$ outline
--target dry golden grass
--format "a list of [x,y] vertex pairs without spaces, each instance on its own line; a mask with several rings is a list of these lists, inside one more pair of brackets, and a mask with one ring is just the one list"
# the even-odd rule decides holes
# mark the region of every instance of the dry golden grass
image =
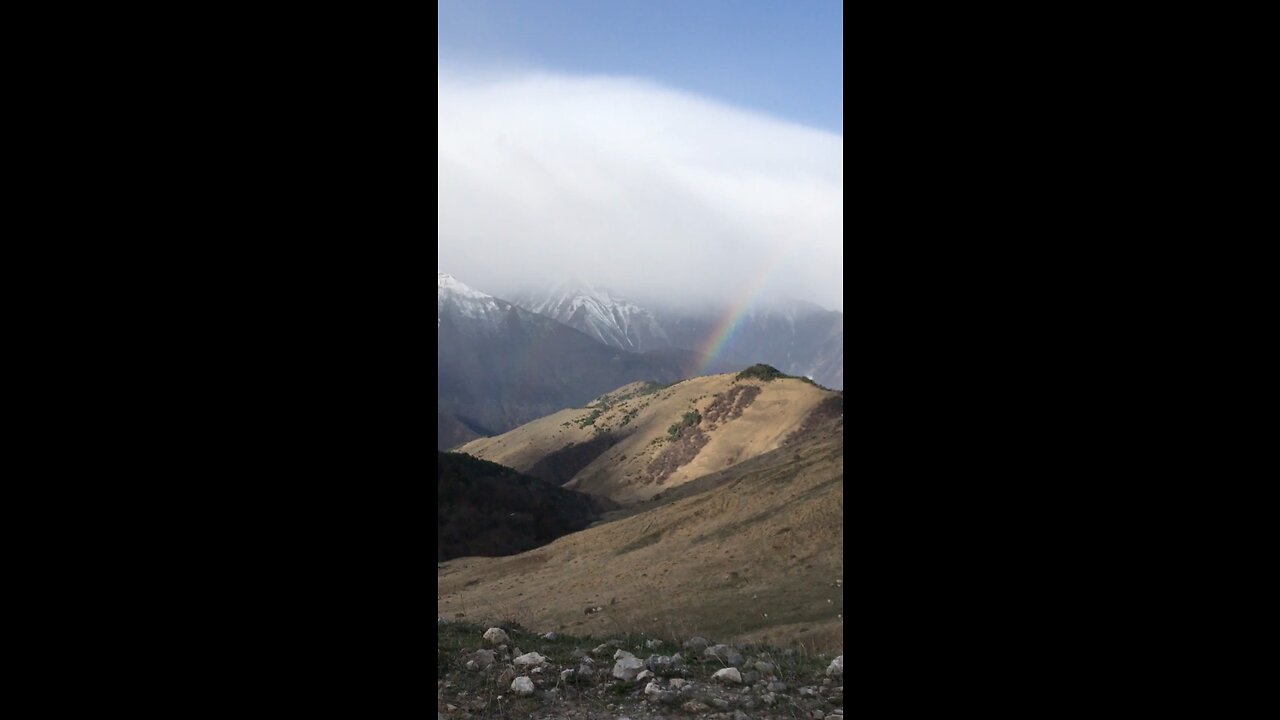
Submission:
[[[802,643],[817,652],[843,652],[843,419],[837,419],[804,441],[749,459],[675,491],[662,486],[663,497],[626,508],[611,520],[520,555],[502,558],[460,558],[438,565],[438,613],[475,622],[514,620],[540,632],[555,631],[600,637],[635,632],[680,639],[699,634],[720,641],[761,641],[776,644]],[[719,454],[699,468],[725,462],[723,453],[772,448],[803,420],[805,410],[829,394],[799,381],[773,381],[759,395],[772,416],[785,418],[775,426],[749,416],[755,404],[738,419],[722,426],[726,433],[710,442],[703,452],[720,443]],[[652,437],[652,425],[664,434],[674,409],[687,409],[689,399],[723,390],[732,375],[683,382],[654,409],[639,437]],[[547,443],[549,431],[578,410],[547,418],[547,426],[536,431],[525,426],[502,437],[514,445],[518,438]],[[505,450],[491,437],[482,456],[505,464],[521,452]],[[603,607],[600,612],[584,613],[587,607]],[[604,453],[618,455],[619,445]],[[621,495],[634,500],[640,493]]]
[[[499,436],[471,441],[457,450],[525,472],[547,455],[570,445],[587,443],[600,432],[610,432],[621,439],[575,475],[564,487],[607,497],[624,505],[639,502],[710,473],[720,471],[780,447],[820,402],[836,394],[797,379],[735,381],[734,373],[693,378],[651,394],[636,395],[620,401],[614,400],[640,390],[642,383],[634,383],[604,396],[608,409],[568,409],[534,421]],[[649,470],[652,461],[671,446],[667,429],[693,409],[705,416],[699,427],[708,440],[691,460],[679,466],[672,475],[656,481]],[[727,393],[736,386],[756,386],[761,391],[738,417],[723,419],[715,423],[705,417],[718,395]],[[601,398],[590,405],[601,408]]]

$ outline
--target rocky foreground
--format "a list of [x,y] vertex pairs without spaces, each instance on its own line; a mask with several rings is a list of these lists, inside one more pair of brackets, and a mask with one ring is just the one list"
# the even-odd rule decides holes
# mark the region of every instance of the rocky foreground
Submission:
[[736,647],[696,637],[680,642],[627,634],[602,642],[553,634],[537,635],[511,625],[490,628],[439,621],[438,626],[438,718],[543,718],[631,720],[689,717],[703,717],[718,720],[751,720],[843,717],[843,655],[831,659],[794,649],[783,650],[759,645]]

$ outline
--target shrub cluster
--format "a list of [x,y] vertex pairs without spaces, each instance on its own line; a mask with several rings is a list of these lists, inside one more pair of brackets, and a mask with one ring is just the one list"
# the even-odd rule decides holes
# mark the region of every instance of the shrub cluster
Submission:
[[698,411],[694,410],[683,414],[680,422],[672,424],[668,429],[667,433],[669,437],[674,438],[678,437],[684,428],[698,425],[701,421],[701,416]]

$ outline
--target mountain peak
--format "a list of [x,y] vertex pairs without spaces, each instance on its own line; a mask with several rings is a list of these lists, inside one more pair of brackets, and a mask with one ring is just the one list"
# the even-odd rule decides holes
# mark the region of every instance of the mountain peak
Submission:
[[571,277],[556,284],[545,294],[549,297],[559,297],[563,298],[576,297],[584,297],[606,303],[613,302],[626,302],[625,298],[605,287],[588,282],[576,277]]
[[464,297],[477,299],[490,298],[491,296],[485,293],[475,290],[469,286],[459,281],[448,273],[438,272],[438,294],[443,295],[449,294]]
[[653,315],[608,288],[570,277],[541,292],[525,292],[513,298],[516,304],[532,312],[547,316],[568,325],[609,346],[633,352],[669,346],[669,342]]

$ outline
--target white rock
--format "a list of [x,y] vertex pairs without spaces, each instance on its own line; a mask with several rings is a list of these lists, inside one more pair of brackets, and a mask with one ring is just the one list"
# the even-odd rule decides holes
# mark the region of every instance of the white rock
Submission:
[[626,681],[630,681],[634,680],[644,667],[642,661],[628,654],[628,656],[618,659],[613,669],[612,673],[613,677]]
[[545,640],[553,641],[559,638],[558,634],[554,632],[549,632],[540,637]]
[[713,674],[712,678],[721,682],[727,683],[742,684],[742,679],[741,674],[737,668],[730,667],[721,669]]
[[662,690],[656,681],[650,681],[644,689],[644,694],[648,697],[653,698],[661,694]]
[[826,674],[830,676],[839,677],[843,676],[843,656],[841,655],[834,659],[826,670]]
[[670,685],[675,688],[679,689],[686,684],[685,680],[677,678],[670,680]]
[[617,660],[626,657],[634,657],[634,655],[627,651],[619,649],[613,654],[613,659]]
[[644,670],[637,675],[636,680],[639,682],[643,682],[651,679],[655,676],[650,670]]
[[513,660],[513,664],[518,667],[522,667],[538,665],[542,664],[546,662],[546,658],[535,652],[531,652],[518,656]]
[[511,685],[511,690],[516,694],[522,696],[528,696],[534,694],[534,684],[528,677],[522,676],[514,679]]
[[508,636],[502,629],[494,627],[487,629],[483,636],[484,640],[492,645],[500,645],[509,642]]
[[646,647],[650,649],[655,649],[661,646],[662,644],[661,640],[656,639],[652,639],[645,642]]

